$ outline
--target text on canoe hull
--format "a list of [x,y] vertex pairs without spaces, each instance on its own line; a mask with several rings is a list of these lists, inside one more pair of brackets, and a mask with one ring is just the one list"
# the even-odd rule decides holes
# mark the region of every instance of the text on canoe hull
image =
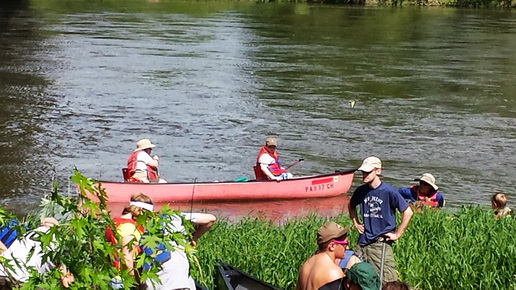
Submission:
[[333,189],[334,187],[334,183],[332,182],[330,183],[320,184],[309,186],[305,186],[305,192],[321,191],[326,190]]

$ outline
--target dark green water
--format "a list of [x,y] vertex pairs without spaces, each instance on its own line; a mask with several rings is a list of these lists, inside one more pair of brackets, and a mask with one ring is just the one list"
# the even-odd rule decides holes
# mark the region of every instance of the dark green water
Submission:
[[37,205],[40,197],[47,193],[54,177],[65,185],[72,169],[76,167],[89,177],[121,181],[121,169],[138,139],[149,138],[159,146],[153,151],[162,158],[161,173],[168,181],[230,180],[251,175],[255,156],[264,139],[271,134],[279,137],[279,150],[285,165],[304,157],[304,162],[292,169],[295,175],[330,172],[336,169],[358,167],[363,158],[373,154],[384,160],[384,179],[396,186],[410,185],[412,179],[425,172],[434,173],[450,207],[465,204],[488,204],[488,196],[499,189],[513,195],[516,158],[516,16],[513,10],[476,10],[409,7],[353,7],[244,2],[118,1],[50,1],[36,0],[2,3],[0,14],[0,144],[1,163],[0,190],[3,205],[18,212],[25,212]]

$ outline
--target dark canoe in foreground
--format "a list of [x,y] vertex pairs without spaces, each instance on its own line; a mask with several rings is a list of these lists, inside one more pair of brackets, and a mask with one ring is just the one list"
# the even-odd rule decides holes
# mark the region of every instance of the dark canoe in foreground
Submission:
[[219,260],[218,262],[217,271],[216,283],[217,289],[222,290],[280,290],[280,289],[270,284],[260,280],[240,270],[229,265],[224,262]]
[[349,169],[326,174],[301,177],[280,181],[258,181],[254,180],[243,182],[232,181],[210,182],[145,183],[140,183],[101,181],[101,186],[106,190],[108,202],[127,202],[133,193],[143,193],[147,195],[156,203],[196,201],[258,200],[288,199],[328,197],[336,196],[347,193],[352,184],[355,169]]

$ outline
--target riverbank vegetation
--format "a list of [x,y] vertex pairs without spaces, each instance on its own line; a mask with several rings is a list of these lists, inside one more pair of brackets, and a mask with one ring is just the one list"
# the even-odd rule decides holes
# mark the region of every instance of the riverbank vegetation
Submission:
[[349,0],[351,1],[343,0],[307,0],[308,3],[340,4],[353,5],[378,6],[432,6],[464,8],[512,8],[516,7],[516,3],[511,0]]
[[[414,215],[407,230],[400,240],[393,245],[400,279],[408,283],[416,289],[516,289],[516,218],[507,217],[497,221],[491,212],[478,206],[466,207],[455,213],[449,213],[442,211],[425,210],[421,213]],[[304,219],[290,221],[280,226],[261,220],[245,220],[232,224],[221,220],[200,240],[198,256],[205,272],[213,272],[216,259],[220,259],[246,272],[283,289],[294,289],[297,278],[299,266],[316,250],[316,230],[327,220],[315,215]],[[352,225],[346,213],[332,219],[343,225]],[[356,230],[351,230],[350,245],[355,245],[358,237]],[[211,288],[214,281],[204,281]]]
[[[406,232],[393,246],[400,279],[410,284],[415,289],[516,289],[516,218],[509,216],[496,221],[493,213],[479,206],[471,206],[452,213],[439,210],[426,210],[414,215]],[[316,250],[316,230],[328,219],[315,215],[300,219],[290,220],[280,225],[270,221],[257,219],[245,219],[235,222],[221,219],[199,240],[197,250],[188,245],[183,234],[164,235],[162,229],[170,222],[164,218],[174,212],[165,207],[157,213],[148,213],[140,221],[148,233],[142,242],[153,248],[158,241],[167,245],[171,240],[185,247],[191,263],[191,274],[196,280],[210,289],[214,289],[215,266],[220,259],[260,279],[275,285],[282,289],[294,289],[300,265]],[[75,171],[72,179],[80,188],[79,197],[64,197],[58,194],[56,185],[50,199],[43,199],[41,212],[27,217],[23,225],[31,229],[36,228],[41,217],[53,216],[62,221],[60,225],[51,229],[48,235],[43,235],[41,240],[45,248],[52,243],[60,245],[52,251],[45,251],[44,259],[51,259],[56,265],[66,264],[76,280],[69,289],[105,289],[113,277],[121,276],[127,290],[136,280],[126,271],[118,271],[110,265],[115,254],[121,255],[120,250],[106,242],[104,235],[105,228],[114,226],[106,207],[105,192],[99,189],[96,183]],[[55,269],[48,273],[33,272],[28,282],[22,285],[21,289],[59,289],[61,273]],[[330,219],[344,225],[351,225],[347,213]],[[13,215],[0,208],[0,222],[3,226]],[[154,267],[149,271],[143,274],[141,278],[155,278],[158,269]],[[351,229],[350,234],[350,245],[355,245],[358,238],[357,230]],[[151,257],[141,255],[137,260],[137,265],[152,261]],[[86,192],[94,193],[99,202],[92,202],[87,197]],[[0,265],[6,266],[6,258],[0,258]],[[25,227],[18,227],[20,231],[25,232]],[[190,233],[194,228],[187,227]]]
[[[512,0],[262,0],[254,1],[254,0],[247,3],[275,3],[322,4],[336,5],[357,6],[431,6],[446,7],[469,8],[516,8],[516,2]],[[171,9],[175,11],[201,13],[201,14],[217,12],[222,7],[232,8],[236,5],[242,5],[242,1],[205,1],[195,9],[189,1],[156,1],[136,0],[134,1],[124,2],[123,6],[125,11],[136,12],[147,11],[150,9],[161,9],[168,12]],[[63,2],[54,0],[50,1],[32,0],[32,5],[41,9],[54,9],[61,6]],[[103,1],[102,5],[109,9],[115,10],[121,7],[119,1]],[[82,0],[77,7],[95,7],[99,3]]]

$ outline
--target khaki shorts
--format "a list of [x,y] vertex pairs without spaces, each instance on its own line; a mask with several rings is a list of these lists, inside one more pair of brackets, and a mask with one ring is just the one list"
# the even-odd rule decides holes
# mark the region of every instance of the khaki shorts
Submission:
[[136,170],[132,177],[141,181],[144,183],[149,183],[148,177],[146,172],[140,170]]
[[159,178],[158,180],[154,180],[150,181],[147,176],[147,173],[143,171],[139,170],[136,170],[132,177],[141,181],[144,183],[166,183],[166,180]]
[[364,246],[358,246],[357,251],[363,258],[375,268],[376,272],[380,275],[380,271],[382,252],[382,248],[385,243],[385,254],[384,263],[383,280],[381,276],[382,283],[393,281],[397,281],[397,275],[392,247],[390,243],[378,242],[378,241],[371,244]]

